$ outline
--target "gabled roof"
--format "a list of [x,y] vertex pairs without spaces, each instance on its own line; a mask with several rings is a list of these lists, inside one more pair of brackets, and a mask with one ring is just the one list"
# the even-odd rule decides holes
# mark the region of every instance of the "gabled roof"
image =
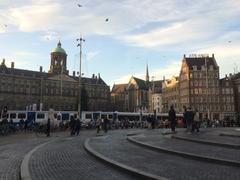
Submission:
[[205,62],[206,63],[208,68],[212,65],[214,70],[217,70],[218,68],[218,66],[214,57],[214,56],[210,57],[184,57],[184,59],[185,59],[188,66],[190,70],[193,70],[193,67],[196,66],[197,68],[197,70],[201,70],[202,66],[205,66]]
[[121,93],[125,91],[128,85],[129,84],[114,84],[112,88],[112,93]]
[[[82,83],[87,84],[97,84],[106,85],[107,87],[107,85],[103,80],[101,77],[95,78],[91,78],[83,77],[81,78],[82,82]],[[70,76],[70,77],[76,79],[74,80],[79,81],[79,77],[75,76],[74,78],[74,76]]]
[[134,77],[132,77],[135,81],[139,88],[139,89],[148,90],[148,86],[144,80]]
[[57,81],[61,80],[64,81],[77,82],[75,79],[65,74],[58,74],[60,75],[56,75],[48,78],[48,79],[53,80],[59,80]]

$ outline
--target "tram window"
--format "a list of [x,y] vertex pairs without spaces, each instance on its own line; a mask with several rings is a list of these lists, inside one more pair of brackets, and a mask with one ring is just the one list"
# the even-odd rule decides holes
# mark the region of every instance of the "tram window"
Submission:
[[10,119],[15,119],[16,117],[16,113],[11,113],[10,115]]
[[41,113],[40,113],[38,114],[37,115],[37,119],[44,119],[45,118],[45,114]]
[[26,114],[24,113],[19,113],[18,115],[18,119],[25,119],[26,118]]
[[62,120],[69,120],[70,115],[66,113],[63,113],[62,116]]
[[92,118],[92,114],[87,114],[85,115],[86,119],[91,119]]
[[104,119],[108,116],[106,115],[101,115],[101,118]]

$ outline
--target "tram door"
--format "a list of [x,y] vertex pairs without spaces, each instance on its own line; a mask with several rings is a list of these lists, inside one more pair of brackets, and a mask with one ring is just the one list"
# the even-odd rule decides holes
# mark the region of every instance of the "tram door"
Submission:
[[33,125],[31,124],[35,123],[36,117],[36,112],[27,112],[27,119],[28,125]]
[[93,121],[94,119],[95,123],[99,116],[100,117],[101,117],[101,113],[99,112],[94,112],[93,115]]

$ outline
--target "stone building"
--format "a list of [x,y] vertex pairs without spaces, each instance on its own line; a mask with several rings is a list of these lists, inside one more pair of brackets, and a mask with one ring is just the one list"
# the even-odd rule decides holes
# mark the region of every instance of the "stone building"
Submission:
[[179,84],[178,77],[173,76],[171,79],[165,80],[163,81],[162,86],[162,96],[163,112],[167,112],[169,111],[172,104],[176,112],[182,111],[180,110],[179,99]]
[[112,110],[116,110],[120,112],[126,112],[127,110],[127,88],[128,84],[114,84],[112,88],[111,94],[111,98]]
[[[79,103],[79,79],[73,71],[73,75],[69,75],[69,71],[67,69],[67,55],[65,51],[61,46],[60,41],[55,49],[53,49],[51,53],[51,60],[49,73],[43,72],[42,66],[38,71],[33,71],[20,69],[16,69],[13,62],[10,68],[5,65],[5,60],[3,60],[0,66],[0,107],[7,105],[8,109],[15,110],[36,109],[49,110],[49,108],[53,108],[55,110],[76,111]],[[99,73],[98,77],[94,75],[90,78],[82,77],[81,86],[82,92],[81,100],[85,99],[85,103],[81,102],[86,106],[82,106],[83,110],[103,110],[101,111],[109,110],[110,102],[110,88],[102,79]]]
[[233,93],[233,85],[227,77],[222,79],[219,78],[219,67],[217,64],[213,53],[212,58],[207,55],[192,55],[188,57],[184,56],[182,61],[182,65],[179,77],[179,105],[180,111],[183,111],[183,106],[190,107],[197,109],[200,113],[200,118],[208,118],[212,120],[217,119],[223,120],[226,117],[232,116],[234,113],[234,108]]
[[[115,111],[120,111],[137,112],[141,111],[146,112],[152,112],[155,110],[159,110],[160,112],[161,104],[161,99],[158,97],[160,93],[161,95],[162,85],[162,81],[149,81],[149,77],[148,66],[146,68],[146,80],[143,80],[132,76],[127,84],[114,84],[114,85],[111,92],[111,100],[114,112]],[[154,96],[155,100],[153,104],[152,100],[152,96]]]
[[231,77],[226,75],[225,78],[220,79],[220,99],[220,104],[219,102],[220,107],[220,111],[221,111],[220,115],[220,119],[234,119],[235,113],[234,114],[235,110],[234,93],[234,85],[232,80]]
[[155,110],[157,114],[158,113],[162,112],[163,105],[162,104],[162,82],[164,81],[160,80],[157,80],[159,81],[152,81],[150,82],[149,91],[149,112],[154,112]]

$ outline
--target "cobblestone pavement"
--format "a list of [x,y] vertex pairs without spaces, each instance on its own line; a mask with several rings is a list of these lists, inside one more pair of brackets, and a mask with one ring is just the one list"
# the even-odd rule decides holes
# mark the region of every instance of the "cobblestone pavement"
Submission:
[[181,137],[185,137],[195,139],[210,141],[218,143],[224,143],[240,145],[240,138],[231,137],[221,136],[220,137],[220,133],[224,133],[223,132],[230,134],[235,134],[239,132],[235,131],[235,128],[202,128],[200,131],[200,133],[187,134],[187,133],[181,130],[176,134],[176,136],[180,135]]
[[[176,180],[193,180],[197,179],[208,180],[234,180],[239,179],[240,175],[240,168],[222,165],[213,164],[190,159],[184,158],[178,156],[157,152],[150,150],[142,148],[126,141],[126,133],[119,132],[117,133],[102,137],[97,137],[90,140],[90,146],[100,153],[118,162],[125,164],[129,166],[143,171],[157,175]],[[187,147],[191,148],[191,144]]]
[[[61,138],[42,147],[34,153],[30,159],[29,166],[32,179],[37,180],[67,180],[65,179],[72,180],[80,179],[83,180],[108,180],[117,179],[122,180],[139,179],[124,173],[109,166],[104,164],[86,152],[83,147],[83,143],[86,138],[89,137],[95,136],[96,132],[94,131],[82,131],[80,136],[69,137]],[[116,133],[119,131],[115,131],[111,133]]]
[[19,133],[17,134],[4,137],[0,137],[0,180],[19,180],[20,178],[20,166],[23,159],[26,153],[36,146],[52,138],[38,138],[33,134],[28,133],[26,134]]
[[155,146],[160,147],[171,150],[184,152],[189,153],[216,158],[228,160],[233,161],[238,161],[240,164],[240,150],[238,149],[234,149],[223,147],[209,145],[196,143],[194,142],[189,142],[176,139],[166,138],[164,136],[160,135],[156,135],[156,133],[149,133],[146,135],[142,134],[142,135],[132,137],[138,141],[149,144]]

